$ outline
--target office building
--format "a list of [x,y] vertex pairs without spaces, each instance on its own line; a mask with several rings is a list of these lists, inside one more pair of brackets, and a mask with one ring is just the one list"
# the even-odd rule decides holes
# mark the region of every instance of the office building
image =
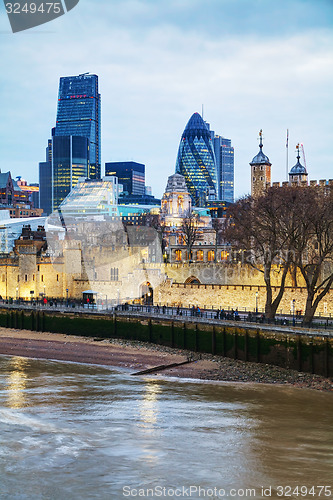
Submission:
[[52,198],[52,210],[56,210],[69,193],[73,187],[75,187],[80,177],[88,178],[89,150],[89,142],[86,137],[70,136],[53,136],[52,165],[52,177],[53,181]]
[[63,77],[60,79],[56,125],[54,135],[57,136],[78,136],[88,138],[89,155],[88,178],[101,178],[100,148],[101,124],[101,97],[98,91],[98,75],[81,74],[77,76]]
[[49,215],[52,211],[52,139],[48,139],[48,145],[46,149],[46,157],[44,162],[39,162],[39,206],[43,211],[44,215]]
[[132,161],[128,161],[124,162],[109,162],[105,164],[105,175],[117,176],[119,184],[123,184],[123,191],[124,195],[137,195],[141,196],[145,195],[145,165],[143,164]]
[[180,142],[176,164],[176,173],[183,175],[194,206],[204,206],[207,200],[211,200],[216,199],[218,190],[217,181],[216,162],[211,135],[209,128],[199,113],[194,113],[189,120],[183,133]]
[[234,149],[231,145],[231,140],[215,134],[212,132],[212,137],[215,156],[216,160],[217,178],[218,191],[217,195],[219,200],[230,203],[234,203]]

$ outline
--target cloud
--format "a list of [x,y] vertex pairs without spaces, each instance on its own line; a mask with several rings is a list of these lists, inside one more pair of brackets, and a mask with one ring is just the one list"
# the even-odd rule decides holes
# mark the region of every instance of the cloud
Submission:
[[[73,12],[52,23],[53,33],[2,37],[2,64],[6,69],[1,78],[0,94],[3,119],[0,125],[2,170],[10,168],[14,174],[27,176],[29,180],[37,180],[37,163],[44,160],[44,150],[55,120],[59,77],[89,71],[99,75],[102,98],[102,161],[135,160],[147,165],[147,183],[152,184],[155,194],[161,196],[168,178],[174,171],[180,136],[191,114],[204,104],[205,118],[216,132],[231,139],[235,149],[237,194],[249,191],[250,181],[249,162],[257,152],[257,135],[260,128],[264,128],[264,149],[273,164],[273,179],[283,180],[285,175],[285,129],[290,128],[290,165],[295,143],[303,141],[311,178],[330,176],[327,144],[332,143],[332,127],[333,33],[325,26],[312,26],[291,31],[283,29],[281,35],[277,37],[275,24],[269,37],[266,23],[262,31],[260,23],[272,18],[265,12],[259,17],[241,0],[234,3],[243,4],[250,26],[239,35],[239,29],[224,29],[229,19],[236,19],[230,4],[223,16],[220,5],[226,7],[226,2],[212,1],[201,17],[198,9],[207,3],[200,0],[163,2],[139,1],[100,2],[101,11],[96,10],[96,3],[81,1]],[[264,2],[254,2],[264,9]],[[218,21],[222,29],[217,32]],[[282,2],[282,12],[287,4]]]

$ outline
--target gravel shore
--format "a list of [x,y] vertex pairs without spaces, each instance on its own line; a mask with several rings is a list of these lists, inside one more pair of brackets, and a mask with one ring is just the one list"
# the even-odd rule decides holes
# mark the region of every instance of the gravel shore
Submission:
[[132,373],[156,366],[183,362],[189,357],[193,358],[194,362],[158,372],[158,375],[206,380],[251,383],[280,384],[324,391],[333,391],[333,380],[318,376],[285,369],[269,365],[239,361],[208,354],[201,354],[142,342],[113,339],[98,339],[60,334],[33,332],[25,330],[19,330],[0,328],[0,354],[8,355],[79,362],[84,363],[105,365],[124,368]]

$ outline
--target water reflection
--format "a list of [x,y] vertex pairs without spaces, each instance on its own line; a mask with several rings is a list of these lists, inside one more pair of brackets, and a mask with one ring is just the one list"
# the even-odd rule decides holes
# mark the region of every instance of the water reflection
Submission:
[[139,407],[141,418],[141,422],[143,422],[141,426],[148,430],[151,430],[157,422],[158,414],[158,396],[162,390],[160,384],[156,381],[148,381],[144,387],[144,391],[142,400]]
[[152,443],[149,438],[150,436],[153,440],[154,431],[158,429],[159,407],[159,396],[162,392],[162,388],[159,382],[154,380],[146,380],[143,390],[142,398],[139,404],[139,410],[140,416],[139,427],[141,431],[147,438],[143,446],[141,459],[148,464],[152,465],[157,463],[160,451],[156,445],[156,439]]
[[10,359],[8,365],[9,373],[6,380],[7,381],[7,385],[6,389],[7,393],[7,400],[5,404],[10,408],[15,409],[22,408],[26,406],[26,397],[25,393],[27,382],[27,375],[26,370],[28,367],[29,363],[27,359],[19,357],[14,357]]

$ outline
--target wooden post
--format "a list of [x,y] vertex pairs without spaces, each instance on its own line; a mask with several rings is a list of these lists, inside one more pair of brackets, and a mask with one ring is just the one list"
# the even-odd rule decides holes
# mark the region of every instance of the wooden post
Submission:
[[34,331],[35,329],[35,315],[33,311],[31,313],[31,331]]
[[116,313],[114,313],[113,318],[113,333],[114,337],[117,337],[117,317]]
[[45,330],[45,313],[43,310],[42,314],[41,323],[41,331],[44,332]]
[[152,335],[152,322],[150,318],[148,320],[148,329],[149,337],[149,341],[151,344],[153,340]]
[[327,338],[325,339],[324,350],[324,375],[327,379],[329,376],[329,339]]
[[10,322],[10,316],[8,312],[6,312],[6,328],[9,328]]
[[301,339],[299,336],[297,339],[297,367],[298,371],[302,371],[302,346]]
[[216,353],[216,331],[215,326],[213,326],[212,337],[212,355],[215,355]]
[[36,318],[36,331],[40,331],[40,313],[41,312],[37,311]]
[[234,335],[234,359],[237,360],[238,358],[238,334],[236,329],[235,328]]
[[186,349],[186,343],[187,345],[186,338],[186,324],[184,321],[183,328],[183,348]]
[[25,319],[23,311],[21,311],[21,328],[23,331],[24,327],[24,319]]
[[15,325],[14,318],[14,313],[15,312],[11,311],[10,316],[10,327],[13,328],[14,328],[14,323]]
[[314,368],[314,348],[313,341],[311,338],[310,345],[310,371],[313,375],[315,373]]
[[244,337],[244,357],[245,361],[248,361],[248,332],[246,329]]
[[195,352],[199,351],[198,350],[198,324],[196,324],[195,333]]
[[172,349],[174,346],[174,323],[172,320],[171,327],[171,337],[170,341]]
[[222,336],[222,348],[223,356],[226,357],[226,329],[224,326]]
[[260,363],[261,361],[260,344],[260,332],[261,331],[257,330],[256,335],[256,359],[257,363]]
[[16,309],[15,314],[15,329],[18,329],[18,312]]

